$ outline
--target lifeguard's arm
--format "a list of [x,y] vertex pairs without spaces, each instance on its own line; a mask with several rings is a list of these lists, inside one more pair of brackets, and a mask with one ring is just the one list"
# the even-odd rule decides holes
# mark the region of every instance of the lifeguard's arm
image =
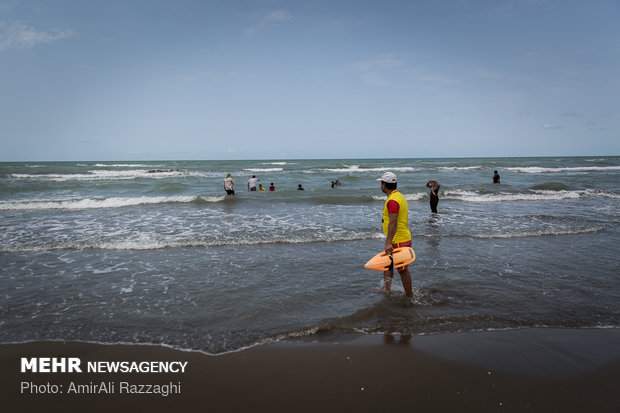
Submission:
[[389,213],[389,217],[388,232],[386,236],[385,248],[385,252],[389,254],[393,251],[392,242],[397,230],[397,219],[398,213]]

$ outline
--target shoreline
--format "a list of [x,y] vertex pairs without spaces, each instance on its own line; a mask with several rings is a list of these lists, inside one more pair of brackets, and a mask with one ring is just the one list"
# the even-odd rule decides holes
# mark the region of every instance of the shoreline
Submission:
[[[620,405],[620,329],[572,329],[528,328],[529,329],[417,336],[385,335],[347,336],[338,343],[287,341],[264,345],[219,355],[207,355],[201,352],[178,350],[163,346],[134,344],[101,344],[77,342],[37,342],[0,344],[0,383],[10,411],[84,411],[108,411],[114,409],[147,408],[151,411],[296,411],[374,411],[391,408],[413,411],[506,411],[619,412]],[[133,362],[156,361],[187,362],[185,371],[173,373],[120,372],[44,373],[20,373],[21,357],[79,357],[85,370],[88,361]],[[31,394],[32,389],[21,390],[24,381],[41,390],[45,384],[59,386],[59,393]],[[157,388],[158,393],[131,393],[128,386],[121,394],[121,384]],[[114,384],[113,392],[88,393],[101,383]],[[68,393],[71,383],[82,386],[83,393]],[[168,396],[161,395],[164,385],[172,385]]]

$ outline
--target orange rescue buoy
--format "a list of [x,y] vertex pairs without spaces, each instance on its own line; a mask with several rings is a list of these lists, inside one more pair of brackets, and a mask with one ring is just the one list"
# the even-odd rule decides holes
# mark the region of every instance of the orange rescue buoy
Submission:
[[390,268],[391,264],[395,269],[409,264],[415,260],[415,254],[413,249],[409,247],[400,247],[393,250],[391,258],[386,252],[382,252],[376,255],[366,263],[364,267],[368,269],[380,271],[384,271]]

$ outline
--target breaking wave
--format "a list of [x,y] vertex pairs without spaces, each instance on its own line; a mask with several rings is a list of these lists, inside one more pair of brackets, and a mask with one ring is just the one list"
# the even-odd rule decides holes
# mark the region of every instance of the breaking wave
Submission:
[[225,196],[174,196],[146,197],[116,197],[97,199],[98,198],[66,200],[3,201],[0,201],[0,210],[32,210],[55,209],[64,209],[68,210],[83,209],[114,208],[133,206],[172,203],[180,203],[207,202],[211,203],[224,201]]
[[324,168],[319,170],[323,172],[342,173],[355,173],[378,172],[392,171],[399,172],[410,172],[422,170],[420,168],[408,167],[381,167],[369,168],[361,167],[358,165],[345,165],[340,168]]
[[253,246],[271,244],[296,244],[319,243],[373,239],[384,239],[383,233],[373,232],[353,232],[337,234],[329,234],[318,232],[304,236],[258,237],[252,237],[208,239],[201,239],[197,234],[195,238],[183,238],[179,239],[167,238],[150,234],[142,234],[133,238],[101,240],[76,240],[62,241],[52,244],[47,243],[41,245],[24,243],[12,245],[0,246],[0,252],[14,252],[37,251],[97,249],[108,250],[156,250],[176,248],[206,248],[240,246]]
[[133,170],[92,170],[85,173],[57,174],[8,174],[11,178],[35,181],[63,182],[70,181],[92,181],[115,180],[128,180],[145,178],[154,179],[165,179],[179,177],[206,177],[210,175],[201,172],[173,169],[164,170],[154,169],[137,169]]
[[533,166],[529,167],[507,167],[503,169],[513,172],[528,173],[536,174],[543,173],[551,173],[574,172],[600,172],[615,171],[620,170],[620,166],[606,166],[602,167],[598,166],[572,167],[540,167]]
[[620,198],[618,194],[593,190],[554,190],[532,189],[527,192],[511,193],[507,192],[491,193],[484,193],[476,191],[458,190],[446,190],[443,194],[444,198],[458,200],[468,202],[492,202],[515,201],[533,201],[556,200],[565,200],[578,199],[586,197],[598,197],[614,199]]

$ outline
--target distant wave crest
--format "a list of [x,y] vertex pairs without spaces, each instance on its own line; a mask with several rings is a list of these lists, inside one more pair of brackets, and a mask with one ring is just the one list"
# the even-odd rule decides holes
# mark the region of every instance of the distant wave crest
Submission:
[[408,172],[419,171],[421,168],[409,167],[385,167],[365,168],[358,165],[344,165],[340,168],[324,168],[320,170],[324,172],[343,173],[355,173],[378,172],[384,172],[388,171],[401,172]]
[[[418,201],[423,199],[428,196],[427,195],[426,193],[413,193],[409,194],[403,194],[406,200],[409,201]],[[373,200],[380,201],[385,201],[387,200],[387,196],[386,196],[375,195],[371,197]]]
[[574,167],[542,167],[533,166],[529,167],[508,167],[504,168],[505,170],[515,172],[536,174],[541,173],[550,173],[573,172],[598,172],[596,171],[604,172],[611,171],[620,170],[620,166],[596,166]]
[[171,203],[213,202],[220,202],[224,200],[226,196],[162,196],[160,197],[115,197],[98,199],[94,198],[69,200],[50,200],[18,201],[0,201],[0,210],[31,210],[54,209],[83,209],[116,208],[142,205]]
[[584,197],[598,197],[614,199],[618,199],[620,195],[612,193],[593,190],[545,190],[533,189],[528,192],[508,193],[510,192],[488,193],[482,193],[477,191],[457,190],[446,190],[443,194],[445,198],[469,202],[493,202],[516,201],[562,200],[577,199]]
[[78,181],[126,180],[139,179],[139,178],[164,179],[178,177],[188,177],[192,176],[205,178],[206,174],[201,172],[181,170],[137,169],[132,170],[92,170],[85,173],[53,174],[9,174],[11,178],[36,181],[50,181],[55,182]]
[[248,168],[242,169],[245,171],[258,173],[273,172],[278,172],[283,171],[283,168],[279,168],[278,167],[274,168]]

